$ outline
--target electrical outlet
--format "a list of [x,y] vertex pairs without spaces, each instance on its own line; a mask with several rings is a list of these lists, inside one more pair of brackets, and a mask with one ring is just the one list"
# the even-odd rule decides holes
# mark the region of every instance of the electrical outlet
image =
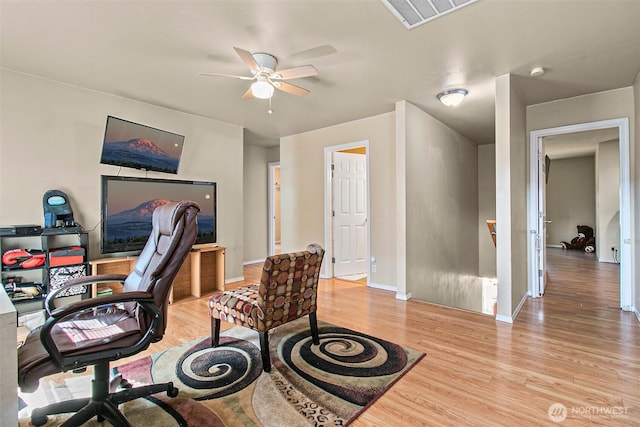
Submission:
[[371,267],[371,271],[372,273],[376,273],[377,269],[377,268],[376,264],[372,264]]

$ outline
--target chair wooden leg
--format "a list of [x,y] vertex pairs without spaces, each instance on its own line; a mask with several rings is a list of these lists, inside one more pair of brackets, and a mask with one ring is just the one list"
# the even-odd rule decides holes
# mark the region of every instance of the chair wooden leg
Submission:
[[316,312],[313,312],[309,314],[309,320],[312,337],[313,343],[315,345],[319,345],[320,343],[319,339],[319,335],[317,323],[317,319]]
[[221,323],[220,319],[211,317],[211,346],[216,348],[219,344],[220,329]]
[[268,334],[268,330],[263,332],[259,332],[260,340],[261,353],[263,366],[263,370],[270,373],[271,367],[269,351]]

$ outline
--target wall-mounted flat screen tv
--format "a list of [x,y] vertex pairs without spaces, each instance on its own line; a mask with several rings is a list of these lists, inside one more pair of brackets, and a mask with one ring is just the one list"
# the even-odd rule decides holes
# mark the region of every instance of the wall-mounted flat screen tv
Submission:
[[102,175],[101,215],[102,226],[101,253],[140,252],[143,248],[151,232],[152,226],[151,220],[153,211],[156,207],[171,201],[191,200],[197,202],[201,209],[198,215],[198,232],[195,244],[215,243],[217,238],[216,227],[216,182],[173,180]]
[[145,170],[177,174],[184,143],[184,136],[110,116],[108,116],[105,130],[100,163]]

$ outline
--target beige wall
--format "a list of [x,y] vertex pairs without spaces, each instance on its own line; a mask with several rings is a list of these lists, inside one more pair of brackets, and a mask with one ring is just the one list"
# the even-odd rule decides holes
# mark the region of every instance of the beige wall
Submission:
[[478,154],[477,144],[464,137],[410,103],[405,103],[406,153],[405,173],[406,187],[406,277],[407,289],[414,298],[443,305],[482,312],[482,284],[478,276]]
[[577,225],[587,225],[593,228],[597,236],[599,232],[596,226],[596,190],[595,155],[552,160],[546,190],[546,219],[552,222],[547,224],[547,246],[559,246],[562,241],[570,242],[577,234]]
[[268,163],[278,161],[279,155],[279,149],[261,147],[250,145],[245,143],[244,148],[243,170],[244,180],[244,198],[243,203],[244,221],[243,248],[244,246],[243,263],[249,263],[264,260],[268,255]]
[[282,215],[281,236],[283,251],[297,250],[312,242],[324,244],[324,148],[357,142],[368,141],[370,200],[370,240],[371,256],[376,256],[377,272],[371,274],[370,281],[375,284],[392,287],[396,286],[395,226],[396,222],[395,211],[396,200],[395,191],[395,113],[388,113],[376,116],[287,137],[281,139],[280,154],[281,176],[281,211]]
[[614,252],[610,248],[615,247],[619,252],[620,246],[620,193],[619,142],[615,140],[598,144],[596,155],[596,204],[597,208],[596,215],[596,252],[598,260],[602,262],[615,262]]
[[[43,224],[42,194],[49,189],[60,189],[69,195],[75,219],[90,231],[90,258],[99,258],[100,225],[100,175],[143,176],[172,179],[217,181],[217,221],[218,243],[226,248],[226,277],[242,277],[242,211],[243,178],[242,171],[242,128],[217,121],[102,93],[2,70],[0,85],[0,115],[2,122],[0,133],[0,224]],[[172,131],[186,136],[183,155],[178,175],[149,172],[98,164],[107,114],[155,127]]]
[[507,74],[496,78],[496,189],[497,267],[498,289],[497,320],[512,322],[527,295],[527,254],[526,169],[525,104],[520,95],[511,75]]
[[496,213],[495,144],[478,145],[478,245],[479,249],[478,272],[480,277],[496,278],[496,248],[493,243],[489,230],[486,223],[487,220],[495,220]]

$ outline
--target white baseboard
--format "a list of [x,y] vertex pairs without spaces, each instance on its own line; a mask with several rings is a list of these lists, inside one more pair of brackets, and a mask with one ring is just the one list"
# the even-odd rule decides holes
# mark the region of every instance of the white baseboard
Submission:
[[516,319],[519,313],[526,302],[528,298],[528,294],[524,294],[520,302],[516,308],[513,315],[512,316],[514,320]]
[[240,276],[240,277],[226,279],[225,282],[225,284],[234,283],[234,282],[245,281],[244,276]]
[[513,324],[513,317],[504,315],[498,314],[495,316],[495,320],[498,321]]
[[640,322],[640,313],[636,310],[634,310],[634,313],[638,321]]
[[368,285],[368,287],[389,291],[392,291],[394,292],[398,289],[394,286],[388,285],[371,282],[369,282]]
[[412,294],[410,292],[405,294],[396,293],[396,299],[404,301],[407,301],[411,299],[412,298]]
[[529,297],[529,295],[525,294],[521,300],[511,316],[497,314],[495,317],[496,322],[497,321],[504,322],[513,324],[518,315],[525,303]]
[[546,247],[553,248],[562,248],[562,245],[558,244],[558,245],[551,244],[547,244]]
[[264,263],[265,259],[258,259],[256,260],[244,261],[243,264],[243,266],[259,263]]

